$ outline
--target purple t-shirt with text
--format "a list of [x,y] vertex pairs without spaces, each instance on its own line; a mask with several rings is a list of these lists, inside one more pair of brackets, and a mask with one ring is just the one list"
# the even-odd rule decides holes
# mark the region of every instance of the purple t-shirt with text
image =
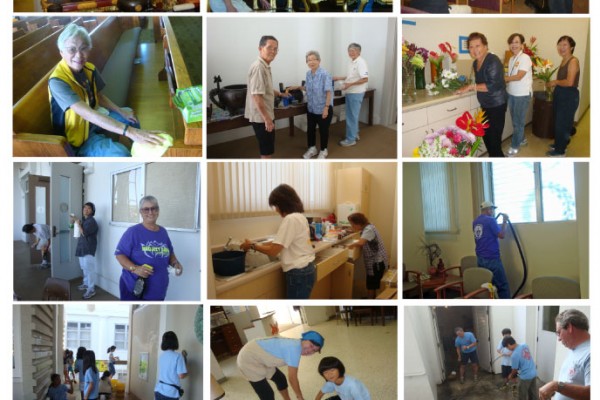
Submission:
[[[146,229],[141,223],[128,228],[121,238],[115,251],[115,255],[125,255],[136,265],[140,265],[147,264],[153,266],[153,274],[146,279],[145,288],[143,294],[143,300],[164,300],[169,282],[168,269],[170,257],[173,252],[173,247],[166,230],[161,226],[157,232]],[[131,293],[139,276],[123,268],[121,277],[125,284]]]

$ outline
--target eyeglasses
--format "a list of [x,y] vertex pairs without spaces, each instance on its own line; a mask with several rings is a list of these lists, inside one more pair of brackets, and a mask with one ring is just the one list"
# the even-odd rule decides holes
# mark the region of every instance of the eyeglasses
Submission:
[[159,211],[159,207],[144,207],[146,208],[141,208],[140,210],[143,214],[147,214],[151,212],[154,213],[158,212]]
[[90,52],[91,48],[87,46],[86,46],[79,48],[73,47],[69,47],[62,49],[70,55],[74,55],[79,52],[86,54],[87,54]]

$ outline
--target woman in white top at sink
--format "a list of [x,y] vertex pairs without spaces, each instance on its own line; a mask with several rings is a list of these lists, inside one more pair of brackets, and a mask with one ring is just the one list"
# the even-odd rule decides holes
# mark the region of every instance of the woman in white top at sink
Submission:
[[307,219],[303,214],[304,210],[303,203],[293,188],[286,184],[281,184],[272,191],[269,196],[269,206],[274,207],[283,220],[273,241],[268,243],[252,243],[247,238],[241,246],[242,250],[247,251],[251,249],[273,257],[279,255],[286,281],[286,298],[291,299],[308,299],[310,295],[316,279],[316,268],[314,264],[315,256],[310,240],[310,233]]

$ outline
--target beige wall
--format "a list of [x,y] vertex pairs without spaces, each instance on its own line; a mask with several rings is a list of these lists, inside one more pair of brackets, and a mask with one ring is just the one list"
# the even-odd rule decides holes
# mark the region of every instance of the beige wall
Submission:
[[[518,224],[514,225],[523,247],[529,270],[528,279],[522,293],[530,292],[530,281],[537,276],[565,276],[579,281],[582,289],[582,296],[587,297],[589,281],[588,264],[588,222],[589,214],[588,163],[577,163],[575,169],[576,179],[577,221]],[[446,266],[457,265],[463,256],[475,254],[474,245],[471,228],[472,220],[476,217],[471,184],[471,163],[456,163],[458,197],[457,208],[459,232],[455,234],[425,234],[423,229],[419,171],[418,163],[404,163],[403,197],[403,259],[408,269],[425,271],[427,264],[427,257],[419,254],[418,249],[421,245],[419,238],[426,238],[426,242],[435,242],[441,247],[443,260]],[[512,290],[516,290],[522,280],[522,265],[516,244],[509,230],[505,239],[500,241],[502,258]]]
[[[507,40],[510,34],[517,32],[522,33],[528,42],[531,36],[537,36],[538,54],[544,58],[548,58],[557,66],[561,59],[556,50],[556,42],[560,36],[567,35],[572,36],[577,44],[574,55],[579,58],[581,66],[581,77],[579,86],[581,93],[580,105],[576,118],[590,106],[589,74],[589,35],[590,27],[589,18],[494,18],[490,19],[456,18],[419,18],[414,25],[402,25],[402,34],[404,39],[430,50],[439,52],[438,44],[447,41],[457,48],[459,36],[467,36],[472,32],[481,32],[487,37],[489,50],[497,55],[503,60],[505,51],[508,50]],[[469,54],[459,54],[459,60],[471,60]],[[429,76],[429,66],[425,74]]]

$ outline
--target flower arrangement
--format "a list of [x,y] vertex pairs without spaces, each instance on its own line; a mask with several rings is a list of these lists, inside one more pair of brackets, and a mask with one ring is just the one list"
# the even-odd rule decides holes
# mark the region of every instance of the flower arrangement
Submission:
[[437,95],[443,90],[455,91],[460,88],[464,86],[467,82],[467,78],[463,75],[459,75],[455,70],[451,69],[444,69],[441,73],[440,79],[436,82],[433,82],[425,86],[427,90],[428,95],[432,96]]
[[[533,66],[534,70],[534,76],[539,79],[547,83],[551,80],[552,76],[558,68],[557,66],[555,69],[553,63],[548,59],[538,58]],[[546,99],[551,102],[553,95],[552,88],[546,86]]]
[[402,46],[402,58],[403,68],[410,68],[423,69],[429,57],[429,51],[426,49],[417,47],[414,43],[410,43],[404,39]]
[[534,35],[529,40],[529,44],[525,43],[523,45],[523,53],[527,54],[531,59],[532,60],[532,64],[535,65],[540,58],[540,57],[537,53],[537,43],[535,43],[537,39]]
[[447,56],[450,57],[452,63],[456,62],[458,58],[458,54],[454,52],[453,53],[452,46],[447,42],[443,42],[445,43],[440,43],[438,46],[443,54],[449,55]]
[[456,125],[439,129],[431,134],[427,135],[419,147],[415,148],[413,152],[413,156],[418,157],[440,157],[444,158],[451,157],[472,157],[476,152],[485,133],[485,129],[489,127],[484,112],[480,110],[473,116],[468,112],[464,112],[456,121]]

